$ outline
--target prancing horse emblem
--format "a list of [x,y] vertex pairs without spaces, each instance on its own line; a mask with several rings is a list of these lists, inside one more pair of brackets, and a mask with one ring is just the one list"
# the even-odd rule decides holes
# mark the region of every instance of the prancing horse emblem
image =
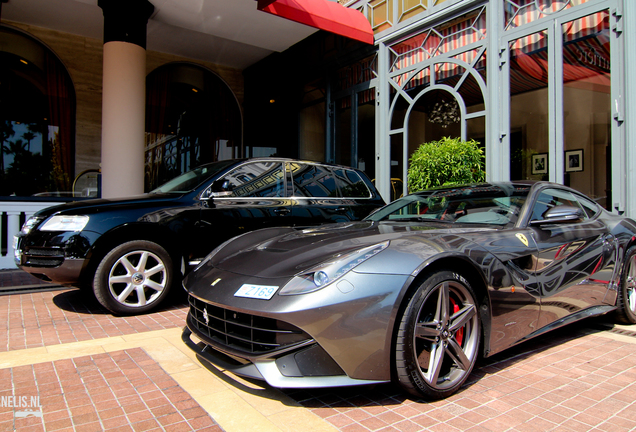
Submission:
[[209,325],[209,316],[207,310],[207,308],[204,308],[203,313],[203,317],[205,321],[206,325]]
[[518,233],[517,232],[516,236],[527,248],[529,244],[527,237],[524,234]]

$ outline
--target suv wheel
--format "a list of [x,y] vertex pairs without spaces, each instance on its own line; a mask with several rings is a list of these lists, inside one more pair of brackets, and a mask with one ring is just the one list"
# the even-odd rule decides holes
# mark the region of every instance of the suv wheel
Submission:
[[114,313],[128,315],[146,312],[154,308],[166,297],[172,282],[174,271],[172,259],[166,250],[158,244],[148,241],[131,241],[122,244],[110,251],[101,261],[96,271],[93,282],[93,290],[97,299],[105,308]]

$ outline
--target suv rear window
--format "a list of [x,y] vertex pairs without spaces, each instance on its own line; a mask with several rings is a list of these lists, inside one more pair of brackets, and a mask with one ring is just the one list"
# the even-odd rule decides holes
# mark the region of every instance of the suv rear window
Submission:
[[360,176],[356,171],[344,169],[334,169],[335,177],[340,190],[341,196],[349,198],[367,198],[371,197],[371,193],[366,185]]
[[329,168],[318,165],[300,164],[293,163],[288,165],[292,173],[294,189],[294,196],[309,197],[340,197],[340,195],[335,177]]

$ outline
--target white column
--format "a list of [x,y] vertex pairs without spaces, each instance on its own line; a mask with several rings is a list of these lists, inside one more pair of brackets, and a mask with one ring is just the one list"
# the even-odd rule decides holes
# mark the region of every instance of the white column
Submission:
[[[502,72],[500,60],[508,61],[508,51],[499,46],[499,38],[503,31],[503,11],[500,6],[501,1],[490,1],[488,5],[487,18],[487,26],[488,54],[486,58],[487,64],[487,102],[485,148],[486,164],[486,181],[506,181],[510,179],[510,159],[509,112],[505,112],[502,108],[507,105],[502,100],[507,97],[508,83],[502,83],[506,77]],[[505,95],[501,92],[505,89]],[[504,56],[503,60],[500,56]]]
[[109,198],[137,195],[144,193],[144,157],[146,52],[144,48],[132,43],[117,41],[104,43],[103,62],[102,141],[102,197]]
[[[636,99],[636,80],[633,76],[633,71],[636,66],[636,26],[636,3],[632,0],[625,0],[623,4],[624,14],[622,18],[624,26],[623,34],[625,51],[623,68],[621,72],[625,73],[624,112],[625,128],[624,134],[625,140],[619,145],[625,145],[625,164],[624,191],[626,199],[624,205],[625,215],[631,218],[636,218],[636,110],[633,103]],[[616,63],[621,64],[620,60],[611,55],[612,64]],[[613,182],[612,189],[617,188],[617,184]],[[612,73],[612,81],[614,81],[614,73]],[[613,8],[610,12],[616,12]]]
[[376,90],[376,154],[375,167],[376,187],[387,204],[391,202],[391,138],[389,134],[390,116],[390,90],[388,81],[389,61],[388,49],[384,43],[378,43],[378,76],[379,74],[378,87]]

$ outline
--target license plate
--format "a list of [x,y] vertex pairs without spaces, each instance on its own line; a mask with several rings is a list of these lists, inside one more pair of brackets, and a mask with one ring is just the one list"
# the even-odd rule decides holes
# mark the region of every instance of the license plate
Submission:
[[265,286],[261,285],[243,284],[235,293],[233,296],[268,300],[271,299],[278,289],[278,286]]

